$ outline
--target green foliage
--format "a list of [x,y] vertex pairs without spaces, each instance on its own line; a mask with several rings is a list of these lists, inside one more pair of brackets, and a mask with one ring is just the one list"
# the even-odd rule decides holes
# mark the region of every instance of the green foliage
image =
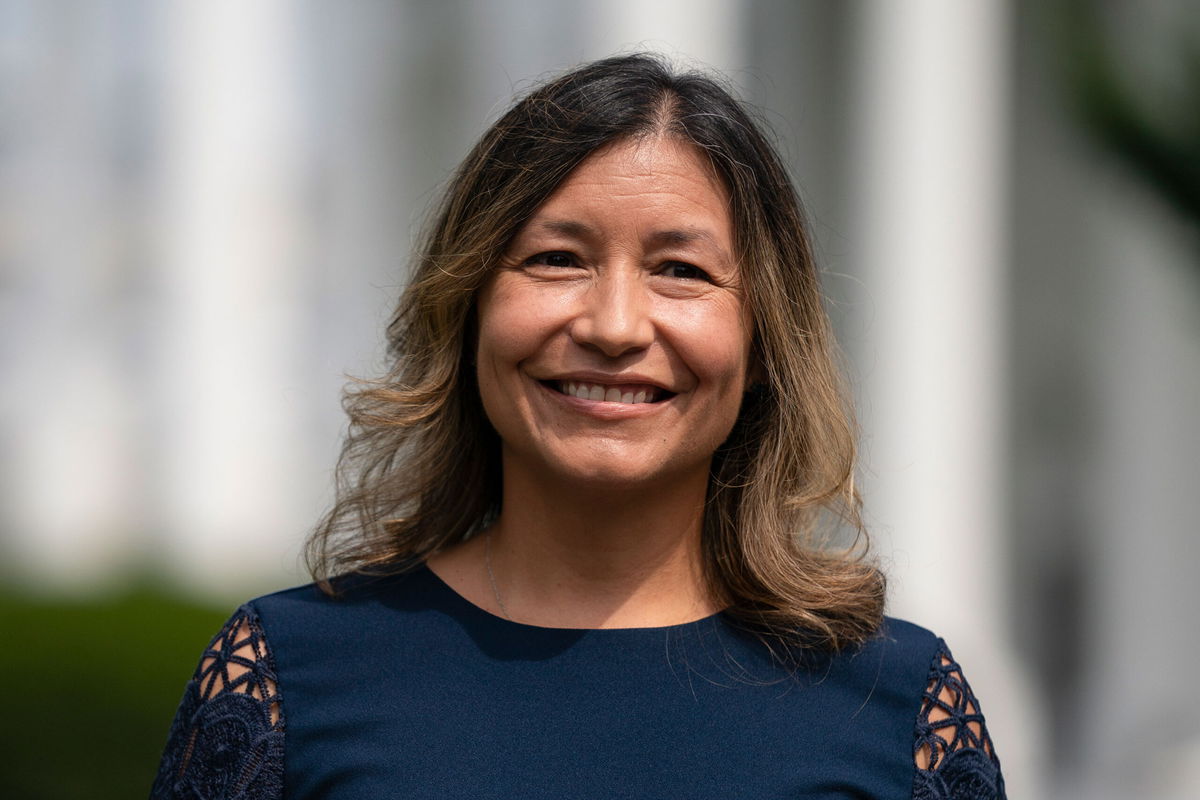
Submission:
[[4,725],[0,725],[0,796],[30,800],[78,798],[134,798],[147,796],[173,714],[204,646],[224,621],[225,613],[190,605],[159,590],[142,589],[99,602],[44,602],[0,593],[0,633],[6,643],[4,659],[0,659],[0,684],[4,692]]
[[[1143,47],[1155,46],[1178,66],[1175,83],[1166,84],[1138,75],[1119,54],[1118,36],[1104,24],[1104,5],[1096,0],[1059,0],[1059,46],[1066,58],[1066,76],[1078,118],[1092,136],[1192,225],[1200,226],[1200,25],[1180,24],[1171,41],[1140,43]],[[1137,38],[1128,31],[1122,31],[1124,38]]]

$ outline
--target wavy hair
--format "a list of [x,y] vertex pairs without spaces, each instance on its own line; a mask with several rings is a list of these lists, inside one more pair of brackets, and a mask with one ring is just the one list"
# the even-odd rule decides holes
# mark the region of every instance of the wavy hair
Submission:
[[[307,566],[323,589],[334,592],[331,577],[351,571],[381,573],[402,571],[484,529],[498,514],[502,479],[499,440],[483,412],[473,368],[475,301],[478,292],[519,228],[581,162],[606,145],[630,138],[668,136],[689,143],[707,157],[729,191],[740,274],[754,319],[753,351],[761,381],[747,394],[733,429],[712,460],[702,534],[708,589],[730,617],[770,642],[833,651],[860,642],[877,629],[883,614],[884,579],[868,555],[855,484],[855,430],[839,372],[801,203],[776,152],[748,111],[717,80],[696,72],[676,73],[657,56],[634,54],[589,63],[536,87],[486,131],[452,178],[424,236],[409,284],[387,329],[389,371],[382,379],[353,383],[343,399],[351,424],[339,461],[337,501],[308,539]],[[819,535],[831,514],[858,533],[850,549],[830,549]]]

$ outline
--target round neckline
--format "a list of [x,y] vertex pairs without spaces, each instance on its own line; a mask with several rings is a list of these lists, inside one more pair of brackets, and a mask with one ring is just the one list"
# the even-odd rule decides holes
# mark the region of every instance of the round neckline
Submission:
[[725,612],[719,611],[692,621],[660,626],[598,628],[574,628],[545,626],[519,622],[499,615],[485,609],[466,598],[451,586],[423,561],[417,571],[426,573],[443,592],[456,604],[478,617],[526,631],[546,634],[565,634],[578,636],[585,634],[608,635],[625,635],[630,636],[648,633],[683,631],[717,620]]

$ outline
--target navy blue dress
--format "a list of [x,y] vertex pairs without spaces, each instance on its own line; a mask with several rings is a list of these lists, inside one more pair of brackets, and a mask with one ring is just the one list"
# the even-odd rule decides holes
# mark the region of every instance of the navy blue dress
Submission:
[[241,607],[205,652],[173,724],[151,797],[200,799],[371,798],[764,798],[1004,798],[1003,779],[977,703],[942,640],[920,627],[892,619],[863,647],[835,656],[808,655],[803,667],[782,667],[759,640],[740,631],[722,613],[693,623],[659,628],[587,630],[554,629],[522,625],[491,615],[462,598],[426,567],[402,576],[355,580],[334,600],[310,585],[266,596]]

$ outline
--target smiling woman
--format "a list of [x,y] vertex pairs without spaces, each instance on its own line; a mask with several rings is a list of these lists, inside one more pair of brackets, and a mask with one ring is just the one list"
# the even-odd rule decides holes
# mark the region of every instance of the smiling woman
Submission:
[[532,91],[491,127],[452,180],[388,333],[392,370],[348,395],[352,427],[342,458],[339,500],[309,541],[315,584],[256,599],[239,610],[205,652],[174,724],[154,797],[785,797],[1002,798],[1003,781],[977,702],[943,642],[926,630],[883,616],[883,578],[864,551],[819,548],[817,523],[832,513],[858,529],[853,440],[798,199],[771,146],[740,104],[711,77],[673,72],[654,57],[635,55],[588,64]]
[[522,483],[579,485],[583,501],[594,496],[597,482],[660,489],[662,480],[691,482],[698,494],[690,505],[702,504],[712,455],[733,427],[749,380],[751,322],[738,282],[726,192],[695,149],[667,138],[620,143],[590,157],[555,191],[520,230],[478,298],[478,384],[485,411],[501,439],[502,471],[508,480],[523,472]]

